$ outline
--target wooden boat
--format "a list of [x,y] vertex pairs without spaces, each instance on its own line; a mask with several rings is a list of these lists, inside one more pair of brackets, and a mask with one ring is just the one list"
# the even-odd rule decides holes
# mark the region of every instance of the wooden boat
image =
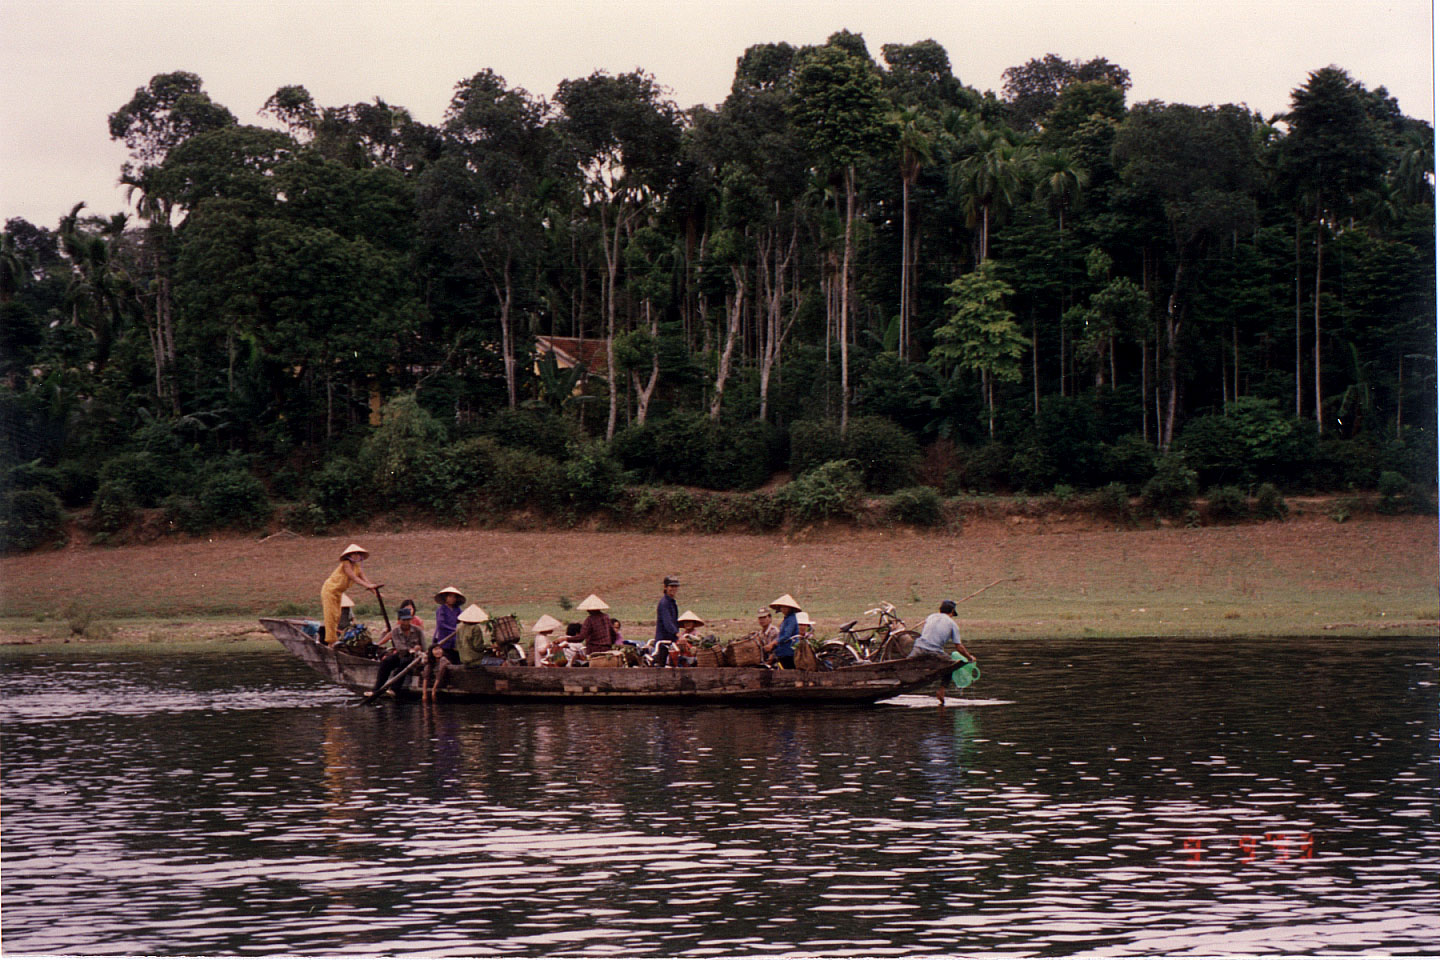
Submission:
[[[924,656],[877,663],[864,663],[828,671],[772,670],[761,667],[621,668],[553,668],[526,666],[472,666],[448,671],[439,698],[456,701],[527,700],[745,703],[792,702],[864,704],[935,686],[956,668],[951,659]],[[316,641],[303,629],[301,620],[263,618],[260,622],[283,646],[327,680],[358,693],[372,688],[379,668],[377,662],[338,651]],[[421,681],[411,674],[390,691],[400,698],[419,698]]]

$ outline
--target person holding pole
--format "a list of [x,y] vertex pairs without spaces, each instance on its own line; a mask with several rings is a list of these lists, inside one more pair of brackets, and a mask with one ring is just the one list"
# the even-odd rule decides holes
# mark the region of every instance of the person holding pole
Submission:
[[372,582],[364,576],[361,564],[370,554],[363,548],[352,542],[341,554],[339,564],[322,586],[321,593],[324,627],[323,641],[332,646],[340,639],[340,622],[343,596],[352,583],[358,583],[366,588],[377,591],[384,585]]

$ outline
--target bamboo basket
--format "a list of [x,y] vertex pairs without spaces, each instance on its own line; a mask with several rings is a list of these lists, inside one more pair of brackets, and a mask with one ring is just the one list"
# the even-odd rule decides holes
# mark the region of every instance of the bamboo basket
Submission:
[[591,654],[588,658],[590,668],[618,668],[626,665],[623,653],[617,651]]
[[764,657],[762,642],[757,638],[749,637],[733,642],[725,649],[731,666],[741,667],[757,666],[763,663]]
[[512,615],[492,619],[491,624],[493,643],[518,642],[521,636],[520,626],[517,618]]
[[714,648],[699,648],[696,653],[696,667],[717,667],[722,665],[720,652]]

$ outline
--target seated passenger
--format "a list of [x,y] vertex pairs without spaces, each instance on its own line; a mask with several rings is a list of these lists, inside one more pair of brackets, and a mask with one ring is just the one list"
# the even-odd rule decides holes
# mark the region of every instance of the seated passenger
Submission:
[[378,645],[383,649],[388,648],[388,652],[381,658],[376,680],[371,690],[364,694],[368,697],[376,696],[396,671],[407,668],[414,658],[424,654],[424,633],[415,625],[413,600],[405,600],[397,612],[398,623],[382,637]]
[[698,629],[706,623],[689,609],[677,618],[678,629],[676,640],[669,653],[669,667],[694,667],[697,661],[696,654],[700,640]]
[[483,624],[489,620],[488,614],[476,604],[470,604],[458,617],[458,626],[456,632],[456,648],[462,665],[467,666],[479,664],[486,652],[486,636]]
[[617,638],[608,613],[608,605],[596,595],[592,594],[579,604],[575,609],[587,611],[588,615],[575,639],[577,643],[582,644],[587,657],[592,654],[610,651],[616,644]]
[[551,635],[562,626],[561,622],[546,614],[541,616],[531,628],[534,638],[531,654],[531,661],[534,666],[542,666],[548,650],[554,642]]

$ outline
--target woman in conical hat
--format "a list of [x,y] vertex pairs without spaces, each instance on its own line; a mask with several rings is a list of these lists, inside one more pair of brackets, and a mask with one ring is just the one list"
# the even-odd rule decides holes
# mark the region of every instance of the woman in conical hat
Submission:
[[783,612],[784,616],[777,636],[766,648],[770,659],[786,669],[794,669],[794,643],[799,631],[798,618],[801,609],[799,604],[790,594],[783,594],[769,605],[774,608]]
[[452,663],[460,663],[459,656],[456,650],[456,635],[461,604],[465,603],[465,596],[454,586],[447,586],[434,594],[437,605],[435,617],[435,628],[432,637],[432,646],[439,647],[445,657]]
[[352,543],[341,552],[339,564],[322,585],[321,596],[324,625],[324,642],[331,645],[338,641],[340,634],[339,624],[341,616],[342,598],[352,583],[358,583],[366,588],[378,591],[384,585],[372,582],[366,578],[361,567],[361,562],[369,556],[368,551],[356,544]]
[[565,625],[550,615],[546,614],[540,617],[531,628],[534,638],[531,661],[534,666],[541,666],[550,647],[552,642],[551,634]]
[[608,651],[615,645],[616,639],[615,632],[609,616],[606,612],[610,607],[596,595],[592,594],[575,607],[576,609],[587,611],[588,615],[579,634],[575,638],[575,642],[584,644],[586,655]]
[[490,619],[487,613],[476,604],[471,604],[458,615],[458,625],[456,633],[456,648],[462,664],[478,663],[485,655],[486,639],[483,623]]
[[776,609],[783,609],[787,608],[792,613],[798,612],[801,608],[800,604],[790,595],[787,593],[782,595],[770,604],[769,606]]

